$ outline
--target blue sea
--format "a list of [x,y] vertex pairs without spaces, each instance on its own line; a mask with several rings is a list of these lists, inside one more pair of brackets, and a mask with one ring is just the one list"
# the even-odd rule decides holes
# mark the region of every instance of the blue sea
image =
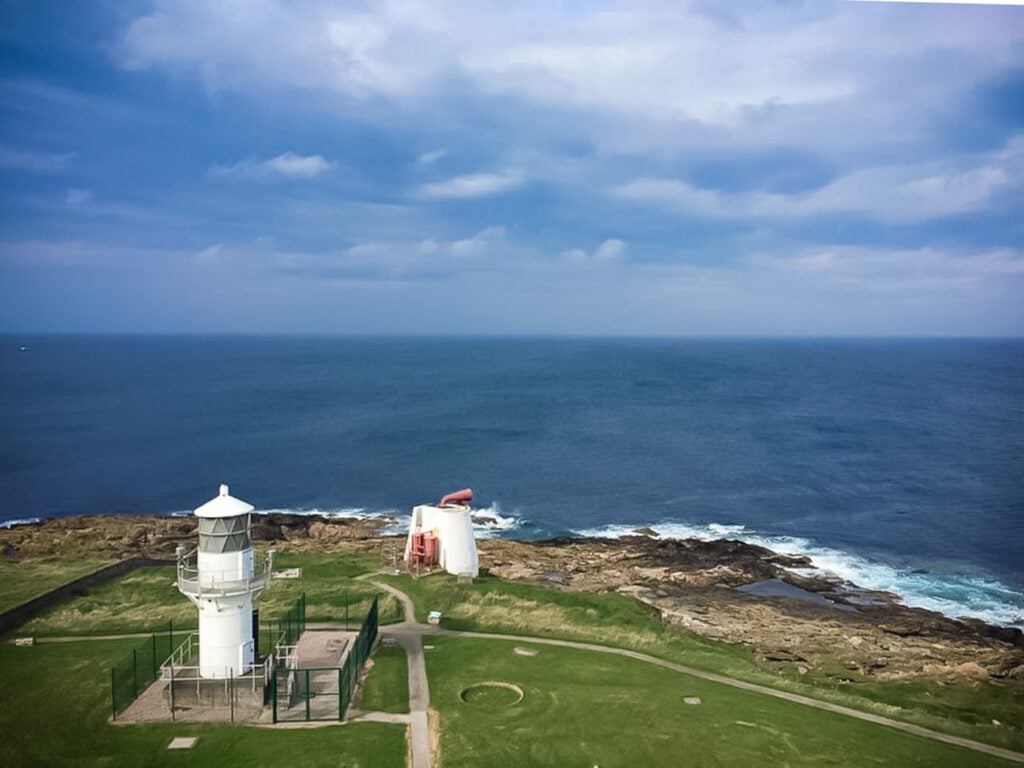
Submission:
[[532,539],[564,534],[621,535],[646,525],[665,536],[730,537],[812,557],[815,565],[867,587],[892,590],[912,605],[1024,628],[1024,340],[818,340],[48,336],[0,338],[0,520],[6,524],[51,516],[108,513],[183,513],[212,497],[221,482],[259,509],[346,515],[406,515],[410,507],[468,485],[476,491],[476,506],[493,519],[480,534]]

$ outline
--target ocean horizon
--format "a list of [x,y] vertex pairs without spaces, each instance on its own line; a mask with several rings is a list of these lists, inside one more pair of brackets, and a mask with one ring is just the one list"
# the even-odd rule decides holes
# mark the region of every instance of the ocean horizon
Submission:
[[895,592],[908,604],[1024,629],[1024,340],[980,338],[555,337],[80,335],[8,335],[0,337],[0,524],[76,514],[184,514],[214,495],[220,482],[261,511],[394,517],[399,531],[410,508],[461,487],[474,487],[482,534],[534,540],[559,535],[618,536],[646,526],[667,537],[732,538],[811,558],[817,567],[869,588]]

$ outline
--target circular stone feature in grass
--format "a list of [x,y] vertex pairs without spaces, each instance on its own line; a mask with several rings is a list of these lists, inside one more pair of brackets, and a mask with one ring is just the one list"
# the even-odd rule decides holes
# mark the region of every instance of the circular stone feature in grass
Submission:
[[485,681],[464,688],[460,693],[460,698],[465,703],[488,707],[505,707],[517,704],[524,698],[524,691],[518,686],[507,682],[491,681]]

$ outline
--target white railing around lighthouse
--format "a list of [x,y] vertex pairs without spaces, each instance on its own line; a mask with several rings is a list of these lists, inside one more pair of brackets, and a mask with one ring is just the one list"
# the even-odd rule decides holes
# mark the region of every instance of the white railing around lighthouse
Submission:
[[237,569],[226,571],[212,571],[206,568],[200,570],[197,563],[197,549],[179,555],[177,570],[177,586],[182,593],[197,598],[222,598],[260,592],[267,586],[271,578],[274,550],[268,550],[264,558],[254,562],[252,576],[239,580]]

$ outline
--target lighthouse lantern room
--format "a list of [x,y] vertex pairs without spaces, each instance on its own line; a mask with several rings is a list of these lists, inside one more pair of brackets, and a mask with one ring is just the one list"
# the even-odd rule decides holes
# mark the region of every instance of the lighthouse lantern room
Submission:
[[219,495],[193,511],[199,523],[199,547],[189,552],[179,551],[177,588],[199,608],[199,675],[203,678],[223,678],[242,675],[250,671],[254,663],[256,642],[254,632],[253,605],[270,578],[273,552],[269,552],[265,561],[255,565],[251,539],[251,514],[253,506],[229,495],[228,485],[221,485]]

